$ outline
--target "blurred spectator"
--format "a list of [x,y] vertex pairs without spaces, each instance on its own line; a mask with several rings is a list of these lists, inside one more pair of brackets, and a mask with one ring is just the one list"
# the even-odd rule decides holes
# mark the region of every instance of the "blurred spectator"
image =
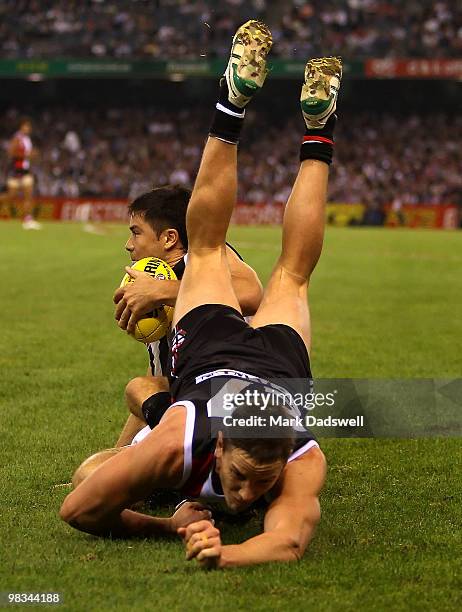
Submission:
[[[43,112],[34,118],[34,137],[40,157],[35,169],[38,191],[42,195],[67,196],[98,196],[132,198],[153,186],[172,182],[193,185],[209,120],[209,114],[196,110],[172,114],[152,107],[140,109],[83,110],[59,108]],[[330,201],[361,202],[371,207],[379,207],[385,203],[459,203],[462,192],[462,148],[462,117],[453,114],[409,115],[376,114],[367,112],[348,116],[345,112],[337,129],[336,158],[331,170]],[[248,202],[286,202],[298,165],[298,146],[301,130],[301,120],[298,113],[282,125],[277,125],[262,113],[256,115],[249,111],[240,153],[239,198]],[[6,146],[20,112],[12,109],[0,117],[0,168],[6,164]]]
[[194,58],[227,55],[231,38],[238,25],[250,18],[262,18],[272,27],[275,43],[273,56],[305,58],[309,56],[339,54],[352,59],[370,57],[460,57],[462,53],[462,10],[460,1],[446,0],[312,0],[223,0],[219,3],[211,0],[186,1],[182,0],[3,0],[0,4],[0,58],[108,57],[119,58]]

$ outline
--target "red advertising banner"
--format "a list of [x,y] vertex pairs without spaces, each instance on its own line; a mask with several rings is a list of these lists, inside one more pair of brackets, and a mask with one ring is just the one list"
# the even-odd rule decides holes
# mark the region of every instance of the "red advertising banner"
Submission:
[[[127,210],[128,204],[126,199],[73,198],[37,197],[35,201],[35,209],[38,220],[49,220],[53,219],[66,221],[93,222],[125,222],[129,219]],[[22,206],[20,202],[10,202],[2,201],[0,204],[0,219],[17,218],[22,218]]]
[[88,221],[97,222],[128,222],[128,204],[127,200],[121,199],[106,199],[102,200],[96,199],[61,199],[56,202],[56,210],[57,218],[64,221],[79,221],[84,222]]
[[[36,216],[40,220],[55,220],[77,222],[117,222],[128,223],[128,201],[123,199],[71,198],[38,197],[35,203]],[[438,204],[434,205],[403,205],[399,211],[393,210],[391,205],[385,206],[385,225],[391,227],[397,226],[431,228],[456,229],[460,223],[458,206],[449,204]],[[232,222],[239,225],[281,225],[284,209],[283,204],[268,204],[264,203],[250,204],[239,202],[234,212]],[[335,226],[361,225],[366,208],[362,203],[328,203],[326,210],[328,223]],[[20,204],[1,200],[0,205],[0,219],[22,218],[22,208]]]
[[246,204],[240,201],[233,212],[232,223],[239,225],[280,225],[282,222],[284,207],[282,204],[267,204],[263,203],[251,204]]
[[[263,225],[267,224],[280,225],[282,222],[284,207],[282,204],[267,204],[263,203],[253,204],[248,204],[239,202],[233,214],[232,222],[238,225]],[[353,222],[359,225],[364,215],[365,205],[358,203],[328,203],[326,209],[327,218],[330,225],[343,226],[349,225]]]
[[365,62],[365,74],[367,77],[382,78],[421,78],[462,79],[462,59],[414,59],[410,60],[402,59],[372,59]]

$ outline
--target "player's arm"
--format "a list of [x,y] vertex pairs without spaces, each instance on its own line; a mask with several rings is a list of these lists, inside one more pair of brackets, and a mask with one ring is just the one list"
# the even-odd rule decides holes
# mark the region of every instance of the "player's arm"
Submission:
[[11,140],[8,147],[8,154],[10,158],[14,158],[19,157],[23,154],[23,149],[19,139],[15,137],[11,139]]
[[226,248],[228,262],[230,270],[233,289],[241,308],[242,314],[246,316],[254,315],[258,308],[262,299],[263,291],[262,285],[255,270],[239,258],[235,252],[228,245]]
[[196,558],[203,567],[215,567],[222,568],[256,564],[274,561],[295,561],[301,559],[313,535],[320,518],[319,494],[325,481],[326,467],[325,457],[320,449],[314,448],[303,456],[291,462],[286,466],[279,489],[265,516],[263,533],[237,545],[228,545],[222,546],[219,532],[209,521],[201,521],[178,531],[185,538],[188,559]]
[[135,281],[118,288],[114,293],[113,300],[116,305],[115,317],[120,327],[134,333],[136,323],[142,316],[163,305],[175,306],[180,284],[180,280],[164,280],[152,278],[149,274],[126,267],[125,270]]
[[65,499],[60,511],[61,518],[75,528],[95,535],[119,537],[148,537],[171,533],[174,526],[171,520],[144,515],[127,509],[138,501],[143,500],[153,489],[175,487],[182,478],[183,468],[183,445],[186,414],[185,408],[177,407],[168,412],[158,426],[140,443],[122,450],[99,467],[72,492]]
[[[179,292],[180,280],[162,280],[152,278],[149,274],[126,267],[126,271],[135,281],[119,288],[115,292],[113,299],[116,304],[115,318],[122,329],[126,329],[130,333],[134,333],[136,323],[143,315],[164,304],[174,306]],[[230,268],[232,285],[244,316],[253,315],[257,310],[262,298],[262,286],[255,271],[238,257],[234,251],[227,246],[227,255]]]

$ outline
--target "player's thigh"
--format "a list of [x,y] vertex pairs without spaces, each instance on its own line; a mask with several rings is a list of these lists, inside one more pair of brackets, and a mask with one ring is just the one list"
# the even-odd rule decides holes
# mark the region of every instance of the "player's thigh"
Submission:
[[233,307],[240,312],[240,307],[232,286],[231,276],[227,257],[225,244],[223,246],[211,249],[188,250],[188,259],[175,306],[173,325],[177,324],[180,319],[193,309],[204,304],[220,304]]
[[310,315],[307,294],[307,282],[288,273],[278,264],[273,272],[267,287],[264,293],[262,301],[256,313],[249,324],[255,328],[273,324],[285,324],[294,329],[302,338],[308,351],[311,349],[311,328]]
[[10,197],[14,198],[18,196],[20,187],[18,179],[14,178],[8,178],[7,181],[7,188],[8,190],[7,195]]
[[26,198],[30,198],[32,197],[34,184],[34,179],[32,175],[25,175],[22,179],[22,187],[25,199]]

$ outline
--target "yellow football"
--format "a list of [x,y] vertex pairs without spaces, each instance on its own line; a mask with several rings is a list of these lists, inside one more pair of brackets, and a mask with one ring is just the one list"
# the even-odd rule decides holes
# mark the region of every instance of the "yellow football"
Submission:
[[[173,317],[174,308],[170,306],[162,306],[138,321],[136,325],[134,336],[138,341],[148,344],[159,340],[168,333]],[[142,271],[147,273],[156,279],[171,280],[176,280],[177,277],[171,267],[164,261],[158,258],[150,257],[152,258],[144,258],[136,262],[131,266],[133,269]],[[128,273],[124,275],[120,287],[134,281]]]

